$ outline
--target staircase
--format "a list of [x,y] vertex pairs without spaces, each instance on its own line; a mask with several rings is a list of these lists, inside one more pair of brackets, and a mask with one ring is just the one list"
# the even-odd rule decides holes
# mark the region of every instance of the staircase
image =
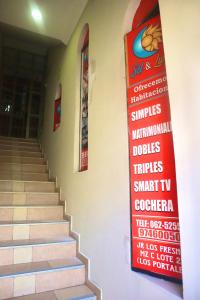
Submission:
[[77,258],[76,246],[76,242],[69,234],[69,222],[63,219],[64,212],[64,208],[59,201],[59,194],[56,188],[55,182],[49,180],[46,162],[42,156],[39,145],[35,140],[30,140],[0,137],[0,299],[41,300],[82,300],[96,300],[96,296],[86,285],[86,272],[84,263]]

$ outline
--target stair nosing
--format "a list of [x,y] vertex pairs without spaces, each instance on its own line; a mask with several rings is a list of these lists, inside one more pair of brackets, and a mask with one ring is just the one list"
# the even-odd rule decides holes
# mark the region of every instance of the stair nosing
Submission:
[[19,140],[5,139],[4,137],[4,139],[0,137],[0,143],[3,142],[10,142],[12,144],[28,144],[33,145],[31,144],[36,145],[41,145],[40,142],[36,141],[32,142],[33,141]]
[[13,141],[11,140],[16,141],[26,140],[24,141],[27,142],[39,143],[37,138],[26,138],[28,139],[21,137],[10,137],[2,135],[0,135],[0,140],[8,140]]
[[[35,174],[33,175],[38,174],[48,174],[48,170],[47,170],[44,172],[32,172],[20,170],[21,171],[13,171],[12,174],[8,174],[8,175],[25,174],[25,175],[27,174],[31,175],[29,174]],[[4,170],[6,171],[2,170],[3,172],[0,171],[0,175],[2,174],[6,174],[6,172],[9,173],[13,170]]]
[[[39,238],[37,243],[23,244],[14,244],[14,242],[20,241],[18,240],[12,240],[9,242],[13,242],[13,245],[8,245],[10,246],[5,245],[2,246],[0,241],[0,250],[5,249],[15,248],[19,248],[24,247],[22,248],[33,247],[47,246],[52,245],[68,244],[72,244],[76,243],[76,240],[70,237],[69,237],[65,240],[50,240],[50,239],[45,242],[44,241],[42,241],[40,243]],[[30,242],[38,239],[29,239]]]
[[[0,142],[0,146],[1,150],[5,150],[18,151],[28,151],[28,153],[30,149],[30,152],[41,152],[41,150],[39,146],[35,147],[36,146],[32,147],[34,146],[17,145],[9,144],[1,144]],[[5,149],[6,148],[8,149]]]
[[[22,165],[28,166],[26,165],[30,166],[34,166],[36,165],[39,166],[37,165],[42,166],[46,166],[47,168],[47,164],[43,164],[35,163],[31,164],[33,163],[28,163],[14,162],[3,162],[4,165],[17,165],[24,166]],[[1,161],[0,163],[2,163]]]
[[[37,270],[33,271],[29,270],[26,270],[26,272],[23,271],[15,273],[14,271],[12,274],[8,274],[6,275],[0,274],[0,279],[3,278],[7,278],[20,276],[25,275],[44,273],[49,273],[64,270],[69,270],[84,269],[85,267],[84,263],[83,263],[79,260],[81,262],[75,265],[54,267],[50,266],[49,267],[49,268]],[[50,260],[46,262],[50,262],[54,260]],[[43,262],[45,262],[44,260]],[[26,264],[25,262],[24,264]]]
[[[17,224],[15,220],[13,223],[3,223],[1,224],[0,222],[0,227],[9,226],[20,226],[33,225],[50,224],[63,224],[61,223],[66,224],[64,223],[69,224],[69,221],[64,219],[60,219],[62,220],[37,220],[33,222],[30,221],[32,220],[29,220],[25,221],[27,220],[18,221]],[[9,221],[8,221],[6,222],[11,222]]]
[[4,146],[4,145],[8,146],[19,147],[25,147],[32,148],[30,147],[35,148],[40,148],[40,144],[38,143],[32,143],[34,144],[30,143],[25,143],[21,142],[20,144],[20,142],[16,143],[9,143],[6,141],[2,143],[1,144],[1,139],[0,141],[0,146]]
[[[20,150],[6,149],[0,149],[0,151],[4,151],[15,152],[16,151],[20,153],[23,152],[34,154],[36,152],[34,151],[22,150],[18,149]],[[41,153],[41,156],[42,154],[40,150],[38,153]],[[16,155],[12,155],[10,156],[14,156]]]
[[38,149],[32,149],[30,150],[32,151],[28,151],[31,149],[29,149],[25,147],[21,147],[21,149],[18,147],[12,147],[12,145],[2,145],[7,147],[3,148],[5,147],[0,147],[1,149],[1,151],[5,151],[5,150],[9,151],[13,151],[13,152],[15,151],[28,152],[41,153],[41,151],[38,147]]
[[[56,289],[49,291],[45,291],[33,294],[31,294],[22,296],[18,296],[13,298],[10,298],[7,300],[12,299],[24,299],[24,296],[28,299],[29,299],[29,295],[31,298],[33,295],[38,296],[36,295],[41,295],[45,294],[49,292],[57,298],[56,294],[57,290],[58,292],[60,291],[74,289],[82,287],[86,287],[91,291],[87,291],[85,294],[81,295],[73,296],[74,295],[68,296],[67,296],[66,300],[94,300],[94,297],[96,297],[97,297],[93,291],[88,287],[86,283],[85,283],[81,285],[79,284],[74,286],[70,286],[66,288],[62,288]],[[38,298],[34,298],[35,300]],[[98,298],[95,298],[96,299]]]
[[[42,166],[41,165],[47,166],[46,162],[44,163],[37,162],[39,163],[35,162],[37,163],[32,162],[34,163],[29,163],[18,161],[19,162],[7,161],[0,161],[0,164],[4,163],[2,164],[6,165],[8,164],[12,165],[10,164],[15,165],[13,164],[18,165],[35,165],[33,166],[38,165]],[[1,155],[0,157],[1,159]]]
[[0,183],[2,181],[8,181],[23,182],[34,182],[39,183],[37,182],[42,183],[55,183],[55,181],[43,181],[29,180],[21,180],[7,179],[0,179]]
[[61,204],[57,204],[53,205],[51,204],[47,205],[49,204],[41,205],[34,205],[30,204],[32,205],[25,204],[19,205],[16,204],[12,205],[0,205],[0,208],[8,208],[23,207],[28,207],[28,208],[32,207],[37,208],[35,207],[44,208],[55,207],[53,208],[58,207],[63,207],[63,205]]
[[[42,160],[43,159],[44,161],[44,158],[40,157],[25,156],[23,156],[23,158],[28,159],[36,159],[34,158]],[[7,158],[9,156],[6,155],[2,155],[0,152],[0,158],[4,158],[3,157]],[[16,158],[20,158],[22,157],[18,155],[14,155],[11,157]],[[8,151],[10,151],[9,149]]]
[[14,194],[18,193],[19,194],[23,193],[28,194],[43,194],[41,195],[47,194],[51,195],[54,194],[58,195],[61,193],[57,192],[36,192],[22,191],[15,191],[17,192],[13,191],[7,191],[3,192],[5,191],[0,191],[0,194],[4,193],[2,194],[6,193],[10,194]]
[[96,297],[96,295],[95,294],[91,294],[89,295],[79,296],[71,298],[71,297],[66,300],[90,300],[94,297]]

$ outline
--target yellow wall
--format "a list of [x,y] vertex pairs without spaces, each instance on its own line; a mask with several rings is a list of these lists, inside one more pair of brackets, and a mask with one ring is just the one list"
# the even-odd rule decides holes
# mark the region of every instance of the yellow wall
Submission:
[[[51,50],[49,57],[46,104],[42,142],[44,148],[47,155],[52,175],[57,176],[62,193],[62,199],[67,201],[67,214],[73,215],[73,229],[81,234],[81,251],[91,259],[91,279],[103,289],[104,300],[157,300],[180,299],[180,294],[178,286],[166,283],[161,280],[135,273],[130,270],[129,251],[130,243],[129,180],[126,91],[124,46],[123,41],[124,34],[130,30],[132,18],[139,1],[133,0],[90,0],[72,36],[67,48],[61,46]],[[194,49],[187,51],[187,41],[190,45],[199,46],[199,26],[193,31],[193,25],[197,25],[199,21],[200,4],[197,0],[192,2],[181,0],[160,0],[166,55],[167,70],[169,77],[170,98],[172,113],[172,121],[174,132],[175,152],[177,164],[178,187],[183,255],[185,294],[185,300],[197,300],[200,295],[196,282],[195,267],[196,255],[192,261],[191,270],[189,262],[194,249],[188,247],[190,241],[196,247],[194,236],[190,239],[190,233],[194,231],[193,216],[198,217],[192,206],[187,207],[190,197],[192,205],[197,205],[198,195],[192,195],[191,187],[198,191],[198,180],[193,182],[193,175],[198,176],[197,165],[194,167],[195,173],[190,169],[199,150],[199,142],[196,144],[195,133],[198,137],[197,110],[199,100],[197,88],[198,72],[193,59],[194,55],[199,63],[198,52]],[[90,39],[89,44],[90,66],[89,109],[89,168],[87,172],[78,173],[79,103],[79,82],[80,62],[79,47],[81,33],[85,23],[89,23]],[[61,126],[57,131],[53,133],[53,102],[56,91],[56,86],[61,81],[63,88]],[[194,133],[192,128],[196,125]]]
[[177,182],[179,205],[179,216],[181,231],[182,255],[184,290],[184,298],[190,300],[195,300],[200,299],[200,287],[199,283],[200,273],[200,264],[199,257],[200,245],[199,236],[200,220],[199,216],[200,208],[199,194],[200,146],[199,116],[200,106],[200,78],[199,74],[200,62],[200,0],[194,0],[190,1],[184,0],[160,0],[161,12],[165,49],[170,98],[176,162]]

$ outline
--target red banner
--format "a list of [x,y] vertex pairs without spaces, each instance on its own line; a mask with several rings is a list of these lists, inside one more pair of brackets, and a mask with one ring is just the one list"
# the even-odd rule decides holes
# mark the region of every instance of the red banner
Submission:
[[87,42],[88,44],[88,34],[86,37],[86,42],[87,40],[86,46],[82,49],[81,56],[81,102],[80,123],[80,165],[79,169],[80,171],[84,171],[88,169],[88,65],[89,67],[88,62],[89,48]]
[[132,269],[138,271],[149,273],[153,275],[180,282],[182,278],[181,266],[180,240],[176,183],[175,164],[171,121],[167,79],[165,65],[160,18],[158,16],[151,19],[126,35],[125,41],[126,45],[127,77],[128,119],[129,134],[130,180],[131,214],[132,250]]
[[57,99],[54,102],[54,124],[53,128],[54,132],[60,125],[61,119],[61,98]]

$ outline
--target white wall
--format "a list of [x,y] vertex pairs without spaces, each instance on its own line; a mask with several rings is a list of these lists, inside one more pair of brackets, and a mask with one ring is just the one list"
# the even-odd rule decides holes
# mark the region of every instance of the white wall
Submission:
[[190,1],[186,0],[160,0],[166,58],[167,71],[169,86],[172,121],[173,127],[178,191],[180,220],[181,230],[184,285],[184,293],[185,299],[192,300],[200,299],[200,286],[199,282],[200,274],[200,262],[199,258],[200,248],[199,234],[200,224],[199,178],[200,162],[200,124],[199,120],[200,102],[200,77],[199,73],[200,63],[200,0],[194,0]]
[[[133,0],[90,0],[69,42],[67,49],[58,47],[50,53],[49,58],[46,105],[42,143],[47,154],[52,174],[58,177],[58,182],[62,190],[62,199],[67,201],[67,214],[73,215],[73,229],[81,234],[81,251],[91,259],[91,279],[103,288],[103,300],[173,300],[181,298],[178,285],[169,284],[161,280],[153,279],[130,271],[129,252],[130,240],[128,148],[125,67],[123,38],[126,31],[130,30],[131,19],[139,1]],[[195,267],[195,261],[198,256],[196,244],[195,245],[197,223],[198,187],[197,158],[199,142],[195,140],[198,136],[198,92],[197,75],[198,69],[192,59],[194,56],[198,65],[198,51],[194,48],[200,43],[198,38],[199,28],[194,29],[191,21],[197,17],[198,1],[192,1],[192,5],[187,1],[160,0],[166,47],[166,58],[169,80],[177,169],[183,256],[185,300],[197,300],[199,296],[197,283],[198,271]],[[89,23],[90,37],[89,47],[90,59],[89,128],[89,171],[77,173],[78,147],[79,95],[79,71],[80,61],[78,53],[78,47],[81,33],[85,23]],[[53,134],[53,101],[57,84],[60,80],[63,86],[61,127]],[[190,41],[189,54],[186,44]],[[188,22],[188,8],[191,15]],[[195,77],[193,72],[197,73]]]

